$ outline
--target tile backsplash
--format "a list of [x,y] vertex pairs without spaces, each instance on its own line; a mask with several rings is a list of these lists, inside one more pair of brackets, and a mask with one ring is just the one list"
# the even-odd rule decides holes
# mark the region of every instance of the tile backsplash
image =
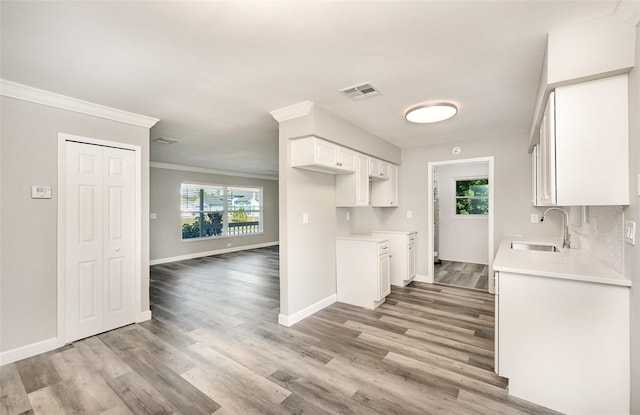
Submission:
[[580,238],[580,248],[588,250],[592,254],[598,259],[611,267],[619,273],[623,273],[623,210],[622,206],[590,206],[589,223],[583,225],[581,229],[575,229]]

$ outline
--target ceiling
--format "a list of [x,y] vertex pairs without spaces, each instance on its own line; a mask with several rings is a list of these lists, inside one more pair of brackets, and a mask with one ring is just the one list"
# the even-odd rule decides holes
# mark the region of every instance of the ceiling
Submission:
[[[278,175],[277,122],[269,115],[270,111],[309,100],[401,148],[502,136],[524,137],[529,132],[547,32],[614,12],[619,1],[304,1],[94,2],[57,2],[1,1],[1,78],[122,110],[159,118],[150,138],[167,137],[181,140],[173,145],[151,143],[151,161],[257,174]],[[413,104],[436,99],[453,100],[460,108],[458,115],[449,121],[427,125],[409,124],[402,115]],[[354,101],[337,91],[369,81],[382,91],[382,95]]]

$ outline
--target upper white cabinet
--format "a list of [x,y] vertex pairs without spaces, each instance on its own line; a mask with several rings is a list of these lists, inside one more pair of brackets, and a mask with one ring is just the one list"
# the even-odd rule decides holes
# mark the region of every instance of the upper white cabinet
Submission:
[[370,158],[368,166],[368,173],[369,177],[373,180],[389,180],[389,163],[383,161],[375,158]]
[[540,142],[537,158],[536,203],[540,205],[579,206],[610,205],[625,205],[629,203],[628,138],[628,96],[627,75],[620,75],[556,88],[549,98],[540,128]]
[[347,174],[354,173],[356,169],[356,152],[314,136],[291,140],[291,166],[321,172],[335,174]]
[[356,157],[355,174],[341,174],[336,176],[336,207],[346,207],[369,206],[369,175],[368,177],[369,156],[357,153]]
[[371,206],[376,207],[398,207],[398,170],[397,166],[388,163],[388,180],[371,180]]

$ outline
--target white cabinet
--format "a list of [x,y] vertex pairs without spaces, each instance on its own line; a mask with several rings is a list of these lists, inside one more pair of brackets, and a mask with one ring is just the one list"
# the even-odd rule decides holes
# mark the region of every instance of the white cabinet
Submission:
[[375,308],[384,302],[386,296],[390,293],[391,257],[391,250],[388,240],[382,237],[364,236],[360,237],[351,236],[337,238],[336,245],[337,301],[370,309]]
[[392,257],[391,262],[391,284],[398,286],[405,286],[415,278],[416,272],[416,245],[417,233],[413,231],[403,232],[405,231],[374,231],[372,235],[388,238]]
[[356,152],[314,136],[310,136],[304,138],[296,139],[291,141],[291,166],[325,173],[336,174],[349,174],[355,172],[356,164]]
[[388,163],[388,180],[371,180],[371,206],[376,207],[398,207],[398,170],[397,166]]
[[537,204],[542,205],[575,206],[614,205],[625,205],[629,203],[628,145],[628,84],[627,75],[620,75],[556,88],[549,98],[540,129],[540,144],[538,149]]
[[383,161],[375,158],[370,158],[368,167],[369,173],[368,171],[369,177],[373,180],[389,180],[389,163]]
[[369,179],[368,175],[369,157],[357,152],[356,157],[355,174],[336,175],[336,207],[346,207],[369,206]]
[[564,413],[577,414],[628,414],[630,394],[630,364],[629,287],[515,273],[496,271],[496,346],[498,375],[509,378],[509,394]]

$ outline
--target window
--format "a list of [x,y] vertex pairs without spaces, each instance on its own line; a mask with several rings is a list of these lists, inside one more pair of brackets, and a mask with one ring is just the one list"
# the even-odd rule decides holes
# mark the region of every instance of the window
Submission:
[[455,179],[455,197],[456,215],[487,215],[489,210],[488,203],[489,187],[488,178],[466,178],[464,179]]
[[262,232],[262,187],[236,187],[205,185],[182,183],[181,188],[181,218],[182,240],[253,234]]

